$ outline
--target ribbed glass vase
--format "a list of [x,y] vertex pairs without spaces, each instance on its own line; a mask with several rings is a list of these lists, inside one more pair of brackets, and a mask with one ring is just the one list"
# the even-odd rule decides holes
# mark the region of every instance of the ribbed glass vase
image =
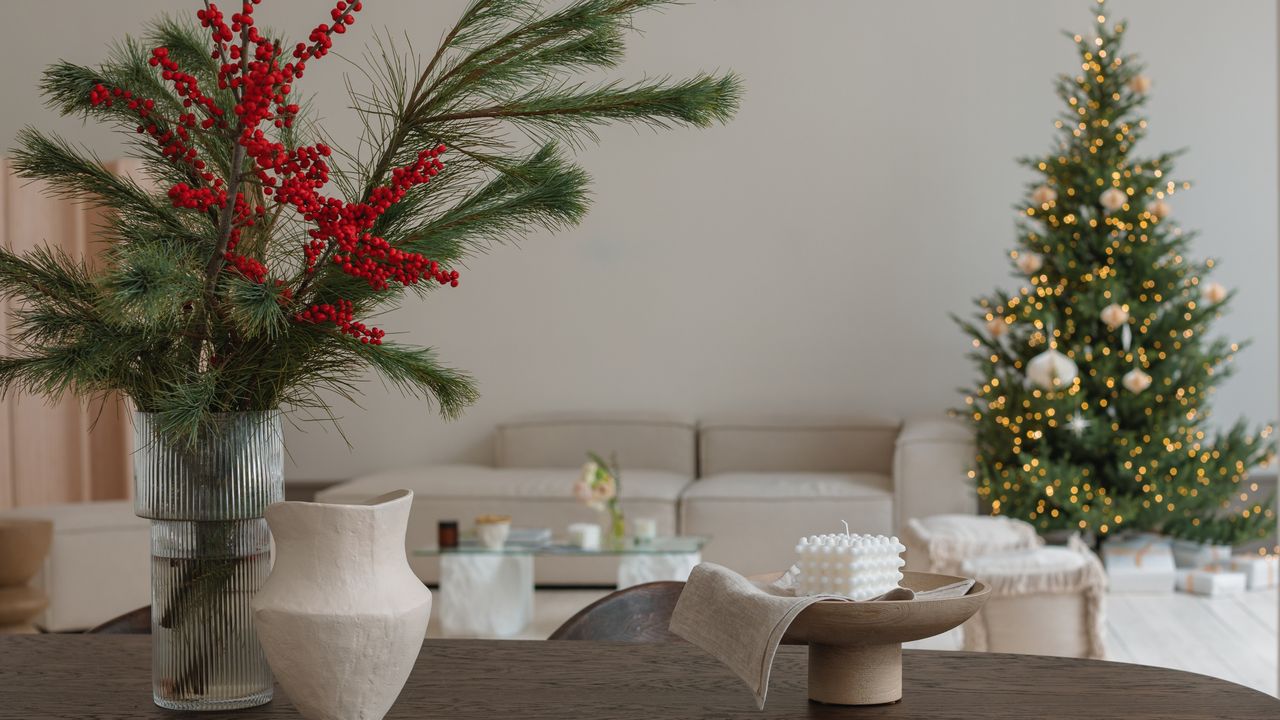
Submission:
[[152,415],[138,412],[135,419],[136,449],[134,460],[136,514],[151,520],[152,585],[152,677],[154,703],[168,709],[206,711],[251,707],[271,701],[273,679],[255,632],[250,603],[270,572],[270,533],[263,517],[267,505],[283,500],[283,444],[279,412],[223,413],[193,444],[175,444],[156,433]]

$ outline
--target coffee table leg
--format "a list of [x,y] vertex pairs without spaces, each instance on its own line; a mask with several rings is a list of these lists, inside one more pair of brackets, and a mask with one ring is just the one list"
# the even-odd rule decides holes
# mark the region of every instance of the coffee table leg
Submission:
[[442,633],[447,637],[509,637],[519,634],[532,622],[534,593],[533,555],[516,554],[445,553],[440,557],[441,575],[438,597],[439,617]]
[[621,589],[644,583],[660,581],[686,581],[693,568],[701,562],[701,552],[688,553],[632,554],[622,556],[618,569],[617,588]]

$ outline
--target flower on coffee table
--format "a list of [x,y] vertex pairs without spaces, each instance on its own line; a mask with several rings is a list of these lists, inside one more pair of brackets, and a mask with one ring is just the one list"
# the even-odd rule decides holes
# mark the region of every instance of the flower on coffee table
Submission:
[[582,474],[574,488],[574,495],[581,502],[596,510],[602,511],[606,509],[606,503],[617,498],[617,483],[613,472],[608,465],[593,460],[585,463],[582,469]]
[[619,504],[621,485],[616,456],[611,462],[607,462],[597,454],[588,452],[588,462],[583,465],[581,474],[574,487],[574,495],[579,501],[595,510],[607,512],[610,518],[610,536],[617,541],[621,541],[625,534],[625,519]]

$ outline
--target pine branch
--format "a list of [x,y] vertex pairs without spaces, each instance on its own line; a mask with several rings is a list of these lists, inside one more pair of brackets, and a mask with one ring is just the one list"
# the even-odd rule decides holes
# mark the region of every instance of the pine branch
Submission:
[[446,418],[456,418],[464,409],[478,398],[478,393],[470,376],[439,364],[432,349],[401,346],[393,343],[364,344],[351,340],[346,343],[350,352],[367,366],[389,380],[402,392],[418,397],[434,399],[442,416]]
[[523,162],[503,167],[504,172],[437,217],[405,231],[398,246],[433,257],[455,258],[463,255],[449,250],[458,245],[477,247],[486,242],[503,242],[523,236],[536,226],[553,232],[576,225],[587,212],[589,175],[562,156],[555,144],[547,144]]
[[720,77],[700,76],[674,84],[666,80],[625,86],[615,82],[592,89],[580,85],[547,90],[538,89],[501,104],[422,118],[418,123],[422,129],[451,122],[487,119],[513,121],[536,133],[545,132],[570,141],[581,135],[591,136],[591,127],[617,121],[639,123],[662,129],[680,125],[703,127],[730,119],[738,106],[741,90],[739,78],[731,74]]
[[19,176],[28,179],[46,181],[45,192],[56,197],[63,197],[94,206],[142,217],[175,233],[186,235],[190,232],[179,219],[171,205],[156,199],[131,180],[111,172],[93,155],[81,152],[60,138],[47,136],[33,128],[23,128],[17,136],[18,147],[13,151],[12,167]]
[[243,336],[249,339],[264,337],[268,339],[278,338],[285,332],[289,319],[284,309],[288,301],[280,292],[281,288],[269,284],[253,282],[238,276],[227,281],[228,312]]
[[83,262],[74,259],[61,250],[42,246],[20,256],[0,246],[0,296],[8,296],[27,302],[52,305],[87,316],[94,315],[93,304],[96,298],[96,292],[88,269]]
[[158,335],[180,331],[190,323],[193,304],[199,299],[202,288],[199,249],[188,245],[182,246],[154,243],[117,246],[110,255],[111,263],[98,282],[103,292],[99,305],[106,316],[121,324],[135,324],[140,332]]

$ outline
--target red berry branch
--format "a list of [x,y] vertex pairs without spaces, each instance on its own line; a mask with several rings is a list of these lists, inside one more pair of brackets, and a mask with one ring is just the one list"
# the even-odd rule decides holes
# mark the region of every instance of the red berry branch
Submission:
[[[197,77],[183,71],[164,46],[153,49],[150,63],[173,88],[185,111],[173,120],[155,121],[153,99],[138,98],[128,91],[99,84],[90,91],[91,104],[109,107],[123,101],[139,118],[138,132],[151,135],[171,161],[194,168],[200,181],[174,183],[167,194],[173,207],[203,213],[215,210],[219,213],[218,246],[207,268],[210,293],[222,271],[233,272],[259,285],[271,281],[286,301],[305,301],[304,295],[321,264],[331,264],[346,274],[366,281],[373,290],[389,290],[393,281],[407,287],[425,279],[457,287],[459,274],[422,255],[397,248],[371,231],[380,217],[415,187],[426,183],[443,169],[444,145],[422,151],[413,164],[393,169],[389,184],[373,187],[362,201],[351,202],[323,194],[330,179],[330,148],[322,143],[290,149],[267,133],[272,128],[291,128],[300,106],[290,101],[294,83],[303,77],[309,61],[323,58],[332,48],[334,34],[345,34],[363,3],[339,1],[330,12],[331,23],[319,23],[285,60],[280,42],[261,35],[252,14],[261,0],[248,0],[229,18],[211,1],[196,15],[214,43],[210,57],[218,61],[217,86],[234,97],[234,128],[229,123],[228,112],[200,87]],[[262,260],[237,252],[244,233],[257,226],[262,217],[288,207],[313,226],[300,250],[305,270],[296,288],[284,279],[270,277],[270,270]],[[365,343],[380,344],[385,333],[355,320],[353,303],[342,298],[332,303],[311,303],[293,313],[293,322],[331,325]],[[216,133],[234,143],[229,178],[218,177],[204,161],[191,140],[194,133]],[[242,189],[251,179],[259,184],[265,206],[247,198]]]

